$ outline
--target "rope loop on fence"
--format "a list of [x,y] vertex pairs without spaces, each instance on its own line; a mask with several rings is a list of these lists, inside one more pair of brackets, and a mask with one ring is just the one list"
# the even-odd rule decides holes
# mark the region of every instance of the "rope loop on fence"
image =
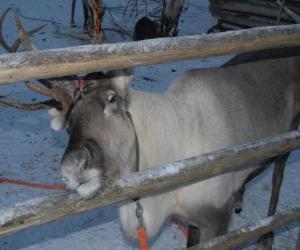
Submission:
[[99,0],[93,0],[93,34],[92,43],[95,44],[99,44],[101,41],[101,28],[100,5]]

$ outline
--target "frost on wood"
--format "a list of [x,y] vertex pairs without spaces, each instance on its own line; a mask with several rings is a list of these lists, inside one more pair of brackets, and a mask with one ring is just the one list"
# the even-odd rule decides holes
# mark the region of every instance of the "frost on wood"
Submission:
[[38,198],[23,202],[17,203],[14,208],[14,209],[9,208],[9,207],[0,209],[0,225],[4,225],[7,224],[15,218],[18,217],[25,217],[31,214],[35,214],[39,212],[39,205],[45,202],[48,202],[50,197],[40,197],[42,198]]
[[292,46],[298,45],[300,41],[300,25],[296,24],[295,25],[277,26],[250,29],[239,31],[234,31],[215,34],[209,34],[171,38],[162,38],[147,40],[136,42],[129,42],[113,44],[93,45],[80,46],[71,48],[55,49],[18,53],[0,56],[0,83],[5,83],[62,76],[73,75],[111,69],[122,68],[127,68],[146,65],[163,63],[171,61],[202,58],[227,54],[253,51],[270,48]]
[[261,220],[256,223],[248,225],[240,229],[235,230],[225,235],[217,237],[196,247],[191,249],[230,249],[237,246],[246,241],[255,237],[262,235],[278,228],[284,225],[291,223],[300,219],[300,208],[296,208],[291,210],[290,210],[283,213],[272,216]]

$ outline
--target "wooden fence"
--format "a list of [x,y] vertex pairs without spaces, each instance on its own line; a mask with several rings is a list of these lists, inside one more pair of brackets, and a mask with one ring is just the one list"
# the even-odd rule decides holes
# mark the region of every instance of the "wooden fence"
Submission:
[[0,83],[6,83],[63,76],[117,68],[124,68],[163,63],[178,60],[205,58],[215,56],[273,48],[291,46],[300,44],[300,24],[295,25],[275,26],[213,34],[209,34],[171,38],[162,38],[147,40],[136,42],[129,42],[112,44],[90,45],[67,48],[25,52],[10,54],[5,54],[0,56]]
[[[9,54],[0,56],[0,83],[6,83],[33,79],[66,75],[122,67],[131,67],[165,62],[169,61],[221,55],[229,53],[244,52],[277,47],[300,45],[300,25],[290,25],[288,26],[255,28],[244,31],[227,32],[222,34],[215,34],[189,37],[156,39],[142,42],[123,43],[110,45],[94,45],[60,49]],[[0,208],[0,236],[8,235],[24,229],[53,221],[70,215],[87,211],[125,200],[167,191],[232,171],[244,169],[262,160],[300,148],[300,131],[294,131],[288,133],[233,147],[209,153],[199,156],[152,168],[148,170],[130,174],[115,183],[102,194],[89,201],[80,200],[76,195],[61,195],[27,201],[12,208]],[[250,226],[217,238],[198,247],[204,249],[220,245],[233,247],[250,238],[269,231],[278,226],[300,219],[300,210],[296,209],[283,215],[277,215],[273,218],[268,219],[259,225]]]

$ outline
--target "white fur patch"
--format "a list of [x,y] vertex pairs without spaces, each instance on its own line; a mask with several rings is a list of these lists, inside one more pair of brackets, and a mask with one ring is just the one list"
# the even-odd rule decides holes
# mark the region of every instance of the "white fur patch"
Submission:
[[60,111],[59,110],[55,108],[52,108],[48,110],[48,114],[50,115],[50,124],[52,129],[56,131],[63,129],[65,126],[65,116],[64,112]]
[[80,197],[84,199],[88,199],[96,195],[99,190],[101,186],[101,181],[99,176],[95,176],[87,182],[81,185],[77,188],[77,192],[80,196]]
[[[144,225],[146,229],[149,238],[153,238],[158,232],[160,228],[169,215],[177,213],[175,210],[176,206],[176,201],[171,193],[170,193],[144,198],[139,201],[143,209],[143,215]],[[122,229],[129,239],[133,240],[137,240],[137,233],[138,221],[136,215],[136,210],[137,206],[135,202],[131,202],[129,203],[125,203],[120,206],[119,212],[121,223]]]
[[121,76],[116,76],[112,78],[113,83],[117,85],[118,87],[123,88],[123,89],[127,87],[130,82],[132,81],[133,77],[132,75],[119,75]]
[[82,165],[82,162],[79,162],[77,166],[69,165],[65,164],[61,169],[63,178],[65,183],[69,189],[75,191],[79,194],[81,198],[86,199],[88,199],[94,196],[98,192],[102,185],[101,174],[101,170],[95,168],[87,169],[81,172],[80,169],[81,169],[80,165]]

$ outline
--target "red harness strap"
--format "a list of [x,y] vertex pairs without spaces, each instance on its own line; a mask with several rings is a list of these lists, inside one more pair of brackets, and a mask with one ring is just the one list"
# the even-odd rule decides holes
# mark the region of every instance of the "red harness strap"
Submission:
[[[148,237],[147,232],[144,226],[139,226],[137,230],[138,238],[139,242],[140,250],[147,250],[149,249],[148,244]],[[173,215],[172,220],[179,228],[182,233],[187,240],[188,237],[188,232],[184,225],[183,224],[180,219],[174,216]]]
[[0,176],[0,184],[4,183],[8,184],[12,184],[16,185],[29,187],[34,188],[44,189],[51,190],[64,190],[66,189],[64,185],[58,184],[51,184],[33,183],[16,180],[5,178],[1,178]]

